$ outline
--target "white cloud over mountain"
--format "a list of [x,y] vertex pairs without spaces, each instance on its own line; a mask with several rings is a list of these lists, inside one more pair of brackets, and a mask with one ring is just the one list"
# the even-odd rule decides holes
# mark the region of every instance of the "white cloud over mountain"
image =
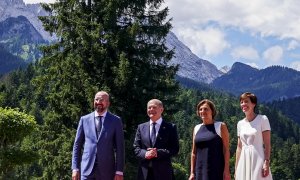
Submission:
[[[279,63],[286,66],[290,66],[292,60],[288,58],[289,54],[284,50],[292,50],[300,53],[300,47],[298,42],[300,41],[300,15],[299,13],[300,1],[296,0],[289,0],[285,1],[279,0],[254,0],[250,1],[230,0],[212,0],[208,1],[202,0],[193,1],[189,0],[166,0],[166,4],[170,10],[170,15],[173,19],[174,32],[178,37],[200,57],[204,54],[219,66],[223,66],[224,58],[232,55],[243,57],[252,60],[258,57],[262,58],[259,65],[262,68],[272,63],[275,65]],[[218,36],[210,33],[208,30],[206,35],[204,30],[211,28],[223,36]],[[213,52],[218,53],[220,59],[216,59]],[[252,45],[252,49],[241,49],[241,47],[248,47]],[[209,42],[207,42],[211,36],[215,37]],[[251,53],[255,57],[248,58]],[[300,59],[293,59],[297,62],[300,62]]]
[[290,66],[290,67],[299,71],[300,71],[300,62],[298,61],[294,61],[296,62],[292,62]]
[[299,45],[300,45],[298,41],[294,40],[290,41],[290,42],[288,46],[287,50],[293,50],[299,47]]
[[231,53],[231,55],[233,58],[238,60],[241,59],[253,60],[255,61],[259,59],[259,55],[257,51],[257,50],[250,46],[241,46],[234,48]]
[[282,47],[278,46],[275,46],[271,47],[265,51],[264,50],[263,57],[264,59],[272,65],[274,63],[279,63],[282,59],[283,54],[283,50]]
[[190,44],[189,48],[195,53],[199,55],[201,55],[202,58],[215,56],[219,54],[225,49],[229,47],[230,47],[230,45],[226,40],[225,34],[223,32],[216,28],[211,27],[207,27],[207,28],[196,30],[192,28],[190,28],[180,29],[177,33],[178,35],[182,37],[185,42],[190,42]]

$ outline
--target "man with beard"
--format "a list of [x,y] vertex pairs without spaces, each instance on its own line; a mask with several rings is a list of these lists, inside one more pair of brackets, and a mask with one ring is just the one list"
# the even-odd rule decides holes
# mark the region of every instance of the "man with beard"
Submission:
[[96,93],[94,101],[94,107],[95,111],[91,113],[81,117],[78,126],[75,140],[73,148],[72,163],[72,180],[112,180],[123,180],[124,156],[124,138],[123,127],[121,118],[107,111],[110,104],[108,92],[100,91]]
[[176,125],[165,121],[162,117],[162,114],[164,110],[163,103],[157,99],[153,99],[148,102],[147,107],[147,112],[149,119],[148,121],[139,125],[138,126],[133,146],[135,155],[139,158],[140,162],[137,180],[174,180],[174,175],[171,160],[171,158],[177,154],[179,150],[179,144]]

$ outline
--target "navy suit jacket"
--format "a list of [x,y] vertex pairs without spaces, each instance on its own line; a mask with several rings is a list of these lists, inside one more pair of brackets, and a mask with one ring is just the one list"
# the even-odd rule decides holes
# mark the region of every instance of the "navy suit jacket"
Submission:
[[81,117],[80,119],[73,148],[72,163],[72,169],[78,169],[81,171],[81,175],[87,176],[91,173],[95,163],[97,160],[97,171],[99,171],[101,175],[100,179],[111,180],[114,178],[116,171],[120,171],[123,172],[124,166],[124,138],[123,127],[121,119],[117,116],[107,112],[102,128],[101,133],[97,139],[95,124],[95,111],[89,114]]
[[149,160],[145,159],[145,155],[148,148],[151,148],[150,135],[150,123],[149,121],[145,123],[138,125],[134,142],[133,147],[134,145],[134,152],[136,156],[140,159],[140,163],[138,171],[138,180],[146,180],[148,173],[148,169],[150,164],[152,165],[154,177],[157,180],[172,180],[174,176],[171,161],[171,157],[177,155],[179,151],[179,143],[176,125],[166,122],[163,120],[158,133],[154,146],[154,148],[157,148],[157,157]]

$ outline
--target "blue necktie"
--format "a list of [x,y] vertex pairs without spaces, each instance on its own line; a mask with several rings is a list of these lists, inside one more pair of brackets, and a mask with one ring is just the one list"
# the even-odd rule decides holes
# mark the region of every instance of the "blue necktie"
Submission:
[[155,127],[156,123],[154,123],[156,122],[152,123],[152,128],[151,137],[150,135],[152,147],[154,146],[156,139],[156,128]]
[[97,135],[98,137],[100,133],[102,128],[102,116],[97,116],[99,117],[97,127],[96,125]]

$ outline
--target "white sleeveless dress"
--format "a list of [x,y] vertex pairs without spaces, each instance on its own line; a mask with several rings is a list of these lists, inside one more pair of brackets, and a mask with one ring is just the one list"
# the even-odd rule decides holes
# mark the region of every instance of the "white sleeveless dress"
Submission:
[[236,180],[272,180],[272,176],[271,171],[267,177],[262,177],[262,171],[264,160],[265,159],[264,154],[263,139],[262,132],[267,130],[271,130],[268,118],[264,115],[257,115],[253,121],[249,122],[245,119],[239,121],[237,125],[237,132],[240,139],[242,143],[242,148],[239,160],[236,171]]

